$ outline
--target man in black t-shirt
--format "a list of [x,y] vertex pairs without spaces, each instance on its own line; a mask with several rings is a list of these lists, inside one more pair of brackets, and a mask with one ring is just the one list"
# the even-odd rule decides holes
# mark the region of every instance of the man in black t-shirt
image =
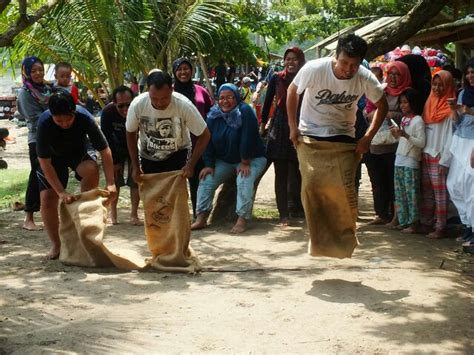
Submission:
[[[117,224],[117,204],[121,186],[128,185],[130,189],[131,206],[130,221],[131,225],[141,225],[143,224],[138,217],[139,195],[138,186],[133,179],[132,174],[131,163],[127,147],[125,122],[129,107],[133,99],[133,92],[128,86],[120,86],[113,90],[112,96],[113,102],[104,107],[102,112],[100,121],[101,129],[106,138],[112,153],[114,168],[114,174],[117,191],[116,198],[111,200],[110,221],[113,224]],[[127,179],[125,183],[124,174],[125,163],[127,163]]]
[[73,98],[69,93],[59,92],[51,96],[48,103],[49,109],[42,114],[38,119],[36,148],[40,167],[37,172],[39,184],[41,203],[41,213],[45,229],[52,244],[51,248],[46,257],[51,260],[59,257],[60,247],[58,205],[59,198],[66,203],[72,203],[76,198],[66,191],[69,172],[69,168],[75,171],[77,179],[81,181],[81,192],[87,191],[98,187],[99,181],[99,172],[97,163],[88,153],[89,140],[93,147],[101,154],[106,183],[106,188],[110,193],[109,200],[113,199],[116,193],[114,178],[112,155],[104,136],[91,115],[84,109],[75,105]]

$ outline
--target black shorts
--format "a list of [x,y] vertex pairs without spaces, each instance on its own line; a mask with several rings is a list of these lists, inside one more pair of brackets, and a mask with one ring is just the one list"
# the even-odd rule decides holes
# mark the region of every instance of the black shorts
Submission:
[[[67,186],[69,175],[69,167],[74,171],[81,162],[89,160],[96,161],[94,156],[87,152],[83,152],[83,153],[69,157],[52,157],[51,162],[61,183],[64,188],[68,187]],[[52,189],[46,178],[40,167],[36,171],[38,179],[39,187],[39,191],[50,189]],[[75,176],[78,181],[81,181],[81,177],[75,172]]]
[[165,172],[181,170],[187,162],[190,152],[187,148],[176,152],[169,156],[168,159],[160,161],[154,161],[146,159],[147,158],[140,157],[141,167],[144,174],[148,174]]
[[[119,166],[120,170],[117,175],[116,173],[115,176],[115,183],[117,187],[121,187],[126,185],[130,187],[131,188],[137,188],[138,186],[136,182],[134,180],[132,176],[132,167],[130,158],[127,159],[118,163],[114,161],[114,167]],[[127,166],[127,178],[126,181],[124,177],[125,171],[125,166]]]

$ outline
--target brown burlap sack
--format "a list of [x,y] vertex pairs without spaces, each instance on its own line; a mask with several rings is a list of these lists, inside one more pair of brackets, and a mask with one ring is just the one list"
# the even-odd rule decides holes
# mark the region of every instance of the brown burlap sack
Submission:
[[139,184],[140,197],[143,203],[145,216],[145,233],[149,248],[152,254],[152,258],[149,262],[151,266],[162,271],[181,272],[197,272],[201,270],[201,266],[197,257],[189,245],[191,231],[186,180],[180,171],[162,173],[142,175]]
[[131,261],[112,252],[104,246],[103,239],[107,215],[107,211],[103,204],[108,193],[108,191],[96,189],[79,194],[76,201],[70,204],[60,203],[59,209],[60,221],[59,233],[61,242],[60,261],[66,264],[70,265],[90,267],[116,267],[123,270],[136,270],[142,267]]
[[302,179],[302,201],[310,236],[308,251],[313,256],[323,256],[341,258],[351,257],[354,249],[359,244],[356,235],[357,199],[354,184],[356,168],[360,160],[360,155],[355,153],[355,144],[337,143],[320,141],[307,137],[301,137],[297,149]]

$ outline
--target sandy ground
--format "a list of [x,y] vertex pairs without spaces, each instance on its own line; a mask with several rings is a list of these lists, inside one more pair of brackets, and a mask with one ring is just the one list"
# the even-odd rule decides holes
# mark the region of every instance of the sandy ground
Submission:
[[[119,272],[113,269],[92,269],[64,266],[58,261],[44,262],[41,258],[49,248],[45,232],[25,232],[19,228],[23,212],[0,211],[0,354],[75,353],[236,353],[470,353],[474,353],[473,305],[474,257],[460,253],[460,245],[452,239],[432,241],[421,235],[407,236],[384,228],[366,225],[373,216],[368,180],[365,175],[360,198],[359,238],[361,243],[351,259],[340,260],[307,256],[307,232],[303,221],[296,221],[293,226],[281,231],[276,220],[256,220],[244,235],[236,236],[226,233],[232,225],[216,226],[192,234],[192,244],[206,269],[199,275],[168,274],[156,272]],[[127,248],[148,257],[143,228],[124,224],[107,228],[107,245],[113,250]],[[18,140],[17,144],[8,146],[6,157],[12,167],[28,167],[25,138],[25,128],[12,131]],[[275,208],[273,193],[273,174],[271,169],[264,178],[257,195],[257,206]],[[128,211],[121,209],[120,216],[125,221]]]

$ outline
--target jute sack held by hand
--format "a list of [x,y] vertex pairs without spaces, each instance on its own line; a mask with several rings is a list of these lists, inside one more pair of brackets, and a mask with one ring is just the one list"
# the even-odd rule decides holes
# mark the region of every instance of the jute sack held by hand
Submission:
[[59,207],[60,223],[59,231],[61,243],[60,257],[60,261],[66,264],[78,266],[93,267],[116,267],[123,270],[133,270],[142,268],[135,263],[123,257],[117,255],[104,246],[103,241],[105,227],[107,215],[107,210],[103,204],[109,192],[103,190],[95,189],[80,194],[76,196],[77,200],[69,204],[61,203]]
[[355,153],[355,144],[339,143],[319,141],[308,137],[301,137],[297,149],[302,179],[302,202],[304,207],[310,238],[308,249],[310,255],[340,258],[350,258],[355,248],[359,244],[356,235],[357,197],[354,186],[355,176],[355,170],[360,160],[360,155]]
[[139,182],[140,197],[143,202],[145,218],[145,230],[148,246],[152,254],[152,258],[148,263],[153,267],[162,271],[181,272],[197,272],[201,270],[201,266],[197,257],[189,245],[191,232],[186,179],[182,175],[182,170],[162,173],[142,175]]

